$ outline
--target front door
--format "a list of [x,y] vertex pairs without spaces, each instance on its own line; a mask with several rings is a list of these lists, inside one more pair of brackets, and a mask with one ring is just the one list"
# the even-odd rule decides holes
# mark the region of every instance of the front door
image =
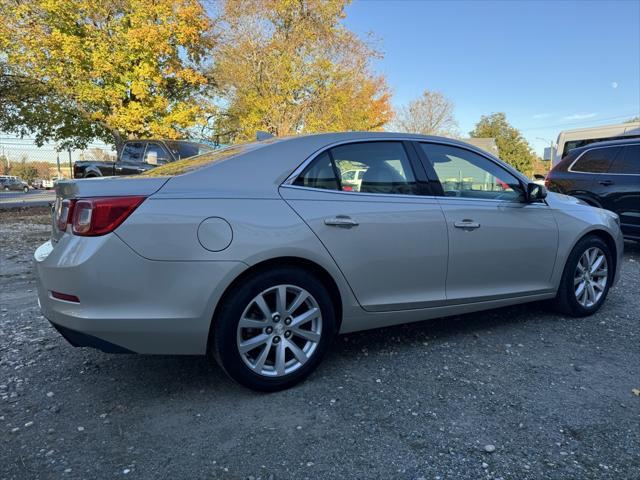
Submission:
[[[410,161],[402,142],[372,141],[340,145],[317,156],[292,185],[280,188],[281,195],[304,220],[323,243],[343,273],[360,304],[368,311],[382,311],[411,309],[442,305],[445,300],[445,282],[448,251],[446,224],[436,197],[422,195],[414,175],[415,162]],[[350,181],[350,173],[344,183],[341,175],[355,170],[363,172],[361,182]]]
[[443,187],[444,195],[439,198],[446,219],[449,238],[449,254],[446,293],[448,302],[452,304],[488,300],[552,291],[551,278],[557,253],[558,229],[552,212],[544,202],[524,204],[521,184],[517,178],[494,161],[470,150],[454,146],[430,143],[420,143],[421,149]]

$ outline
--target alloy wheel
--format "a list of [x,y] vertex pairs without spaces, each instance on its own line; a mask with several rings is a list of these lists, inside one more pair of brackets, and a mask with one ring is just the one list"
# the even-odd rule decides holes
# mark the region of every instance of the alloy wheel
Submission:
[[600,248],[596,247],[591,247],[586,250],[579,259],[574,275],[574,291],[575,297],[579,304],[586,308],[593,307],[600,300],[604,293],[608,280],[608,268],[606,256]]
[[242,360],[253,372],[263,376],[280,377],[291,373],[302,367],[312,356],[318,347],[322,334],[322,316],[317,300],[307,291],[297,286],[281,284],[263,291],[251,300],[240,318],[237,329],[237,347]]

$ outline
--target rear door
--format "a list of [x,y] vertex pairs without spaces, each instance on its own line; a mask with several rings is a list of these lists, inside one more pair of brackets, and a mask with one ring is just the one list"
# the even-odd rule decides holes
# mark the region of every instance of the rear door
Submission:
[[[359,302],[366,310],[377,311],[412,309],[444,304],[448,246],[446,226],[441,209],[435,197],[428,195],[426,177],[423,167],[417,161],[411,144],[398,141],[370,141],[350,143],[337,146],[319,154],[291,184],[282,186],[280,190],[282,196],[309,226],[322,242],[343,273]],[[341,175],[354,170],[363,170],[361,182],[344,183]]]
[[607,183],[606,187],[601,187],[601,195],[604,207],[620,215],[621,228],[625,236],[640,238],[640,144],[623,145],[612,162],[606,175],[601,176]]
[[614,176],[608,174],[610,167],[620,151],[620,147],[597,147],[585,151],[576,158],[569,166],[568,171],[573,184],[583,185],[584,192],[581,190],[568,193],[584,200],[593,205],[609,209],[611,209],[610,203],[611,199],[609,196],[616,182]]
[[452,304],[488,300],[546,292],[553,290],[551,279],[557,253],[558,229],[552,212],[544,202],[523,203],[523,189],[519,180],[496,162],[473,151],[457,146],[423,142],[420,146],[425,164],[430,174],[436,176],[443,188],[443,196],[438,197],[446,219],[449,242],[449,254],[446,293],[448,302]]

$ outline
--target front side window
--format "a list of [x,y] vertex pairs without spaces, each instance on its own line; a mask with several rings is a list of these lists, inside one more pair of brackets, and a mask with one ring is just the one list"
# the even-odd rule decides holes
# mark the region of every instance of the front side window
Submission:
[[408,157],[401,142],[380,142],[362,142],[343,145],[333,148],[317,157],[303,172],[295,181],[294,185],[325,189],[364,193],[417,195],[418,190],[414,175]]
[[585,173],[607,173],[612,162],[620,150],[620,147],[608,147],[606,148],[595,148],[585,152],[574,162],[570,168],[571,171]]
[[123,150],[121,156],[121,161],[127,163],[141,163],[144,150],[144,144],[141,142],[129,142],[124,145]]
[[611,173],[633,175],[640,175],[640,145],[631,145],[622,147],[622,151],[611,164],[609,171]]
[[171,158],[165,148],[158,144],[154,143],[148,143],[145,153],[144,162],[153,165],[161,165],[171,161]]
[[424,143],[420,143],[421,147],[432,165],[444,191],[445,196],[494,200],[518,201],[522,199],[522,186],[517,178],[490,160],[480,155],[465,149],[452,146]]

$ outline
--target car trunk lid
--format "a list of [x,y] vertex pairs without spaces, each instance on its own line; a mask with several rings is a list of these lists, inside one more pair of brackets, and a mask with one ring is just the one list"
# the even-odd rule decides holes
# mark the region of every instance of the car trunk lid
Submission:
[[63,236],[68,229],[61,230],[56,223],[63,212],[64,201],[83,198],[139,196],[149,196],[155,193],[168,181],[170,177],[133,177],[108,177],[91,179],[71,180],[60,180],[55,184],[56,199],[51,212],[52,233],[51,239],[54,244]]

